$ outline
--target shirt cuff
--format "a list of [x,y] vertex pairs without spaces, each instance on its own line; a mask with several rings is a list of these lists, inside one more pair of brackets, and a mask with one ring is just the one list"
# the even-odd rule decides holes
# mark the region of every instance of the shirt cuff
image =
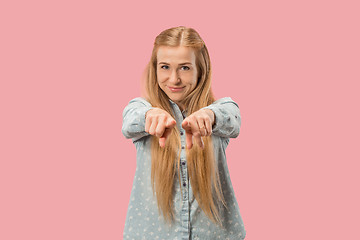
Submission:
[[[141,108],[140,113],[139,115],[141,116],[139,120],[139,124],[141,129],[145,129],[146,119],[146,113],[150,110],[155,108],[151,106],[146,106],[148,107]],[[144,131],[144,132],[139,133],[137,136],[132,138],[132,141],[133,143],[143,137],[146,136],[150,135],[149,133]]]
[[224,122],[224,119],[222,114],[219,109],[215,106],[214,105],[210,105],[201,109],[209,109],[213,111],[215,117],[215,121],[212,127],[212,131],[215,132],[219,130],[220,126],[222,126]]

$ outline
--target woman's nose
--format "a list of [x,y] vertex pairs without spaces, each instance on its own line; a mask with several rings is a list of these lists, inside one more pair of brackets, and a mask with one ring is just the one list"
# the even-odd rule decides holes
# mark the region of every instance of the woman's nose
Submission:
[[169,81],[174,84],[178,83],[180,81],[180,77],[177,71],[178,70],[173,70],[171,73],[171,75]]

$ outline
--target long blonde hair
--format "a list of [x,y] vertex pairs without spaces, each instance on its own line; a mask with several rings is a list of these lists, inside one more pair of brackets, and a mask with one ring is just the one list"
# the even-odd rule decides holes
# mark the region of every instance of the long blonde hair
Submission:
[[[198,82],[196,88],[184,98],[183,102],[188,115],[214,102],[215,100],[211,87],[211,68],[210,59],[206,45],[199,35],[194,29],[181,26],[165,30],[156,37],[151,57],[147,67],[147,71],[145,88],[146,92],[146,97],[153,107],[161,108],[166,111],[175,119],[168,97],[158,85],[156,72],[157,62],[157,51],[160,46],[170,46],[174,47],[181,46],[190,47],[194,49],[196,60],[196,64],[198,75]],[[226,208],[225,200],[224,200],[215,159],[211,136],[203,137],[204,145],[204,151],[195,143],[191,149],[186,149],[186,153],[188,170],[191,186],[195,197],[199,205],[206,215],[215,223],[222,225],[219,214],[219,205],[220,201]],[[164,148],[160,148],[157,137],[151,135],[151,155],[152,159],[151,174],[151,181],[154,194],[156,195],[159,212],[162,212],[164,219],[172,221],[174,216],[173,204],[175,172],[178,171],[180,184],[180,146],[181,148],[179,129],[175,126],[168,138]]]

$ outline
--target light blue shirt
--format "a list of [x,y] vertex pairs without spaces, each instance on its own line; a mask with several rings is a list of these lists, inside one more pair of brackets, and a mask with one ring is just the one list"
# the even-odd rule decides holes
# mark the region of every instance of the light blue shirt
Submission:
[[127,138],[131,138],[136,148],[137,164],[123,234],[123,239],[138,240],[211,240],[215,239],[226,240],[240,240],[245,238],[246,233],[242,219],[231,182],[226,160],[225,150],[229,142],[229,138],[235,138],[239,135],[241,122],[239,107],[230,97],[221,98],[205,108],[211,109],[215,115],[215,123],[212,130],[212,138],[216,162],[218,169],[224,196],[228,209],[222,207],[219,211],[224,228],[217,226],[208,218],[199,206],[193,194],[187,170],[187,166],[185,145],[186,141],[185,132],[181,124],[186,115],[186,111],[181,111],[177,104],[170,100],[180,134],[182,147],[180,157],[180,185],[177,171],[174,181],[175,194],[174,199],[174,206],[175,220],[172,225],[166,224],[158,210],[156,196],[153,195],[151,184],[151,152],[150,147],[151,135],[145,131],[145,113],[154,107],[143,98],[138,97],[131,100],[123,111],[123,118],[122,133]]

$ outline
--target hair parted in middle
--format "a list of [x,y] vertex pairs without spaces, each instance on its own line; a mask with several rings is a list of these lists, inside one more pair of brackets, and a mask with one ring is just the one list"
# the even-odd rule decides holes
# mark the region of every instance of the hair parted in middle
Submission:
[[[197,85],[194,90],[187,95],[182,102],[189,116],[200,109],[209,105],[215,101],[213,93],[211,89],[211,66],[209,54],[206,45],[197,32],[192,28],[180,26],[168,29],[163,31],[156,37],[153,48],[151,58],[147,66],[145,89],[146,91],[146,98],[150,103],[154,107],[160,108],[166,111],[175,119],[168,97],[158,84],[156,71],[157,67],[157,51],[160,46],[176,47],[181,46],[189,47],[193,49],[196,57],[196,64],[198,75]],[[199,205],[206,215],[215,223],[222,225],[219,215],[219,204],[226,205],[221,188],[218,171],[215,159],[211,136],[202,137],[204,142],[204,149],[202,149],[195,143],[191,149],[186,149],[188,171],[192,189],[195,197]],[[154,194],[156,195],[158,208],[163,215],[165,220],[172,221],[174,216],[173,204],[175,172],[180,170],[180,152],[181,146],[179,129],[174,127],[167,139],[164,149],[160,147],[157,137],[151,135],[151,181]]]

